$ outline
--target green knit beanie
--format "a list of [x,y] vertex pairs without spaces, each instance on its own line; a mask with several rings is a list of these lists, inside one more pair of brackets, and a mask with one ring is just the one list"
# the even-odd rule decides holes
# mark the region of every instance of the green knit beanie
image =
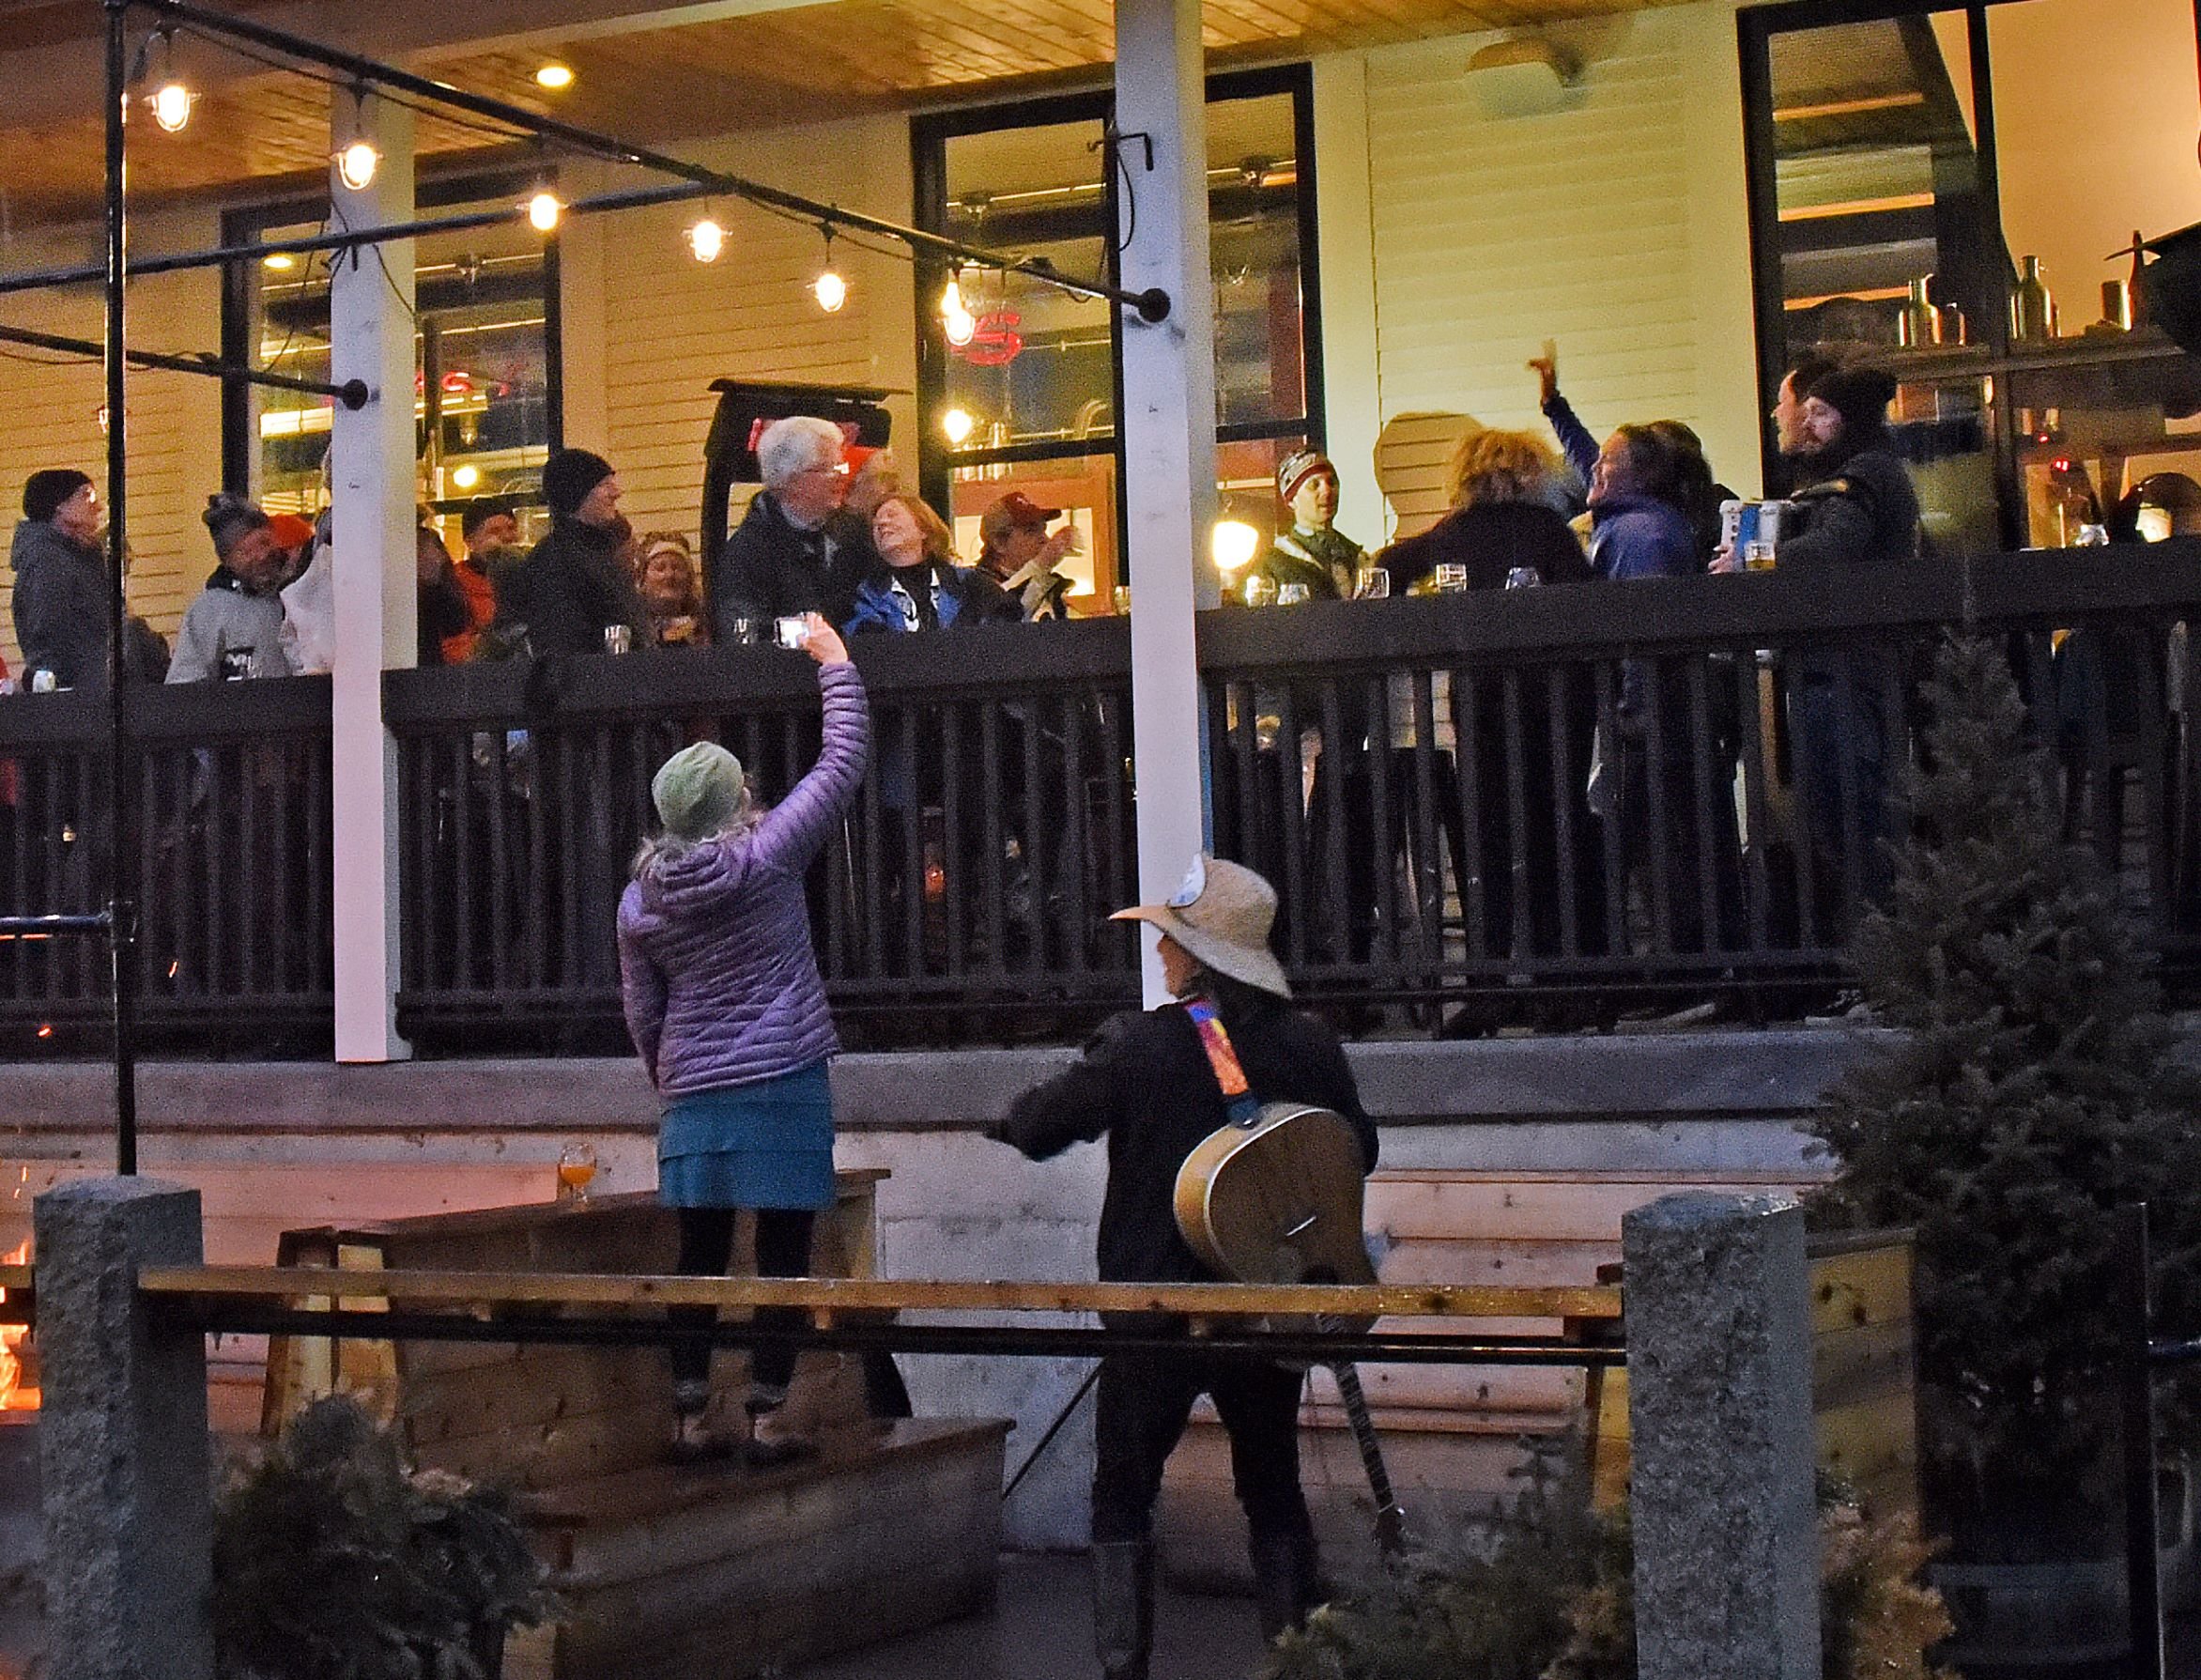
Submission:
[[657,770],[652,783],[653,799],[666,831],[684,840],[702,840],[725,827],[740,808],[745,783],[743,767],[735,756],[716,743],[698,742],[670,756]]

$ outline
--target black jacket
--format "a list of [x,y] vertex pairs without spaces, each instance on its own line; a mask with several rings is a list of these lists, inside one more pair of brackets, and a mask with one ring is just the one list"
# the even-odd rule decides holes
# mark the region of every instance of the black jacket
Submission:
[[1799,533],[1780,537],[1776,563],[1784,570],[1916,559],[1919,541],[1919,503],[1905,466],[1890,450],[1874,444],[1840,459],[1817,457],[1799,463],[1805,472],[1823,475],[1793,493],[1801,522]]
[[[1180,1004],[1147,1012],[1125,1011],[1106,1021],[1085,1046],[1080,1062],[1021,1097],[992,1134],[1035,1159],[1048,1159],[1074,1143],[1108,1137],[1109,1173],[1098,1240],[1099,1277],[1103,1281],[1182,1282],[1213,1280],[1215,1275],[1186,1245],[1176,1225],[1172,1201],[1177,1170],[1193,1148],[1226,1121],[1225,1106],[1191,1017]],[[1353,1076],[1336,1037],[1317,1020],[1279,1002],[1255,1006],[1246,1017],[1225,1023],[1252,1091],[1262,1101],[1297,1101],[1333,1108],[1355,1126],[1368,1168],[1376,1164],[1378,1134],[1362,1108]]]
[[836,625],[847,620],[857,579],[879,563],[859,517],[838,511],[817,531],[805,531],[785,517],[772,494],[765,490],[751,500],[741,524],[729,538],[707,581],[715,632],[720,646],[736,643],[731,623],[737,616],[762,620],[816,610]]
[[1564,518],[1552,508],[1536,502],[1483,503],[1455,510],[1426,531],[1389,546],[1376,559],[1391,572],[1393,593],[1403,593],[1444,563],[1466,565],[1470,589],[1502,589],[1514,568],[1534,569],[1544,584],[1587,582],[1595,578],[1590,563]]
[[108,586],[100,551],[96,546],[75,542],[50,522],[23,520],[15,529],[10,556],[15,575],[12,613],[24,670],[49,669],[61,687],[102,691],[106,683]]
[[616,537],[608,531],[562,516],[524,561],[507,571],[491,573],[497,599],[495,625],[501,636],[514,637],[524,624],[530,650],[537,656],[605,652],[604,629],[612,624],[628,625],[635,648],[651,645],[650,619],[634,582],[619,561]]

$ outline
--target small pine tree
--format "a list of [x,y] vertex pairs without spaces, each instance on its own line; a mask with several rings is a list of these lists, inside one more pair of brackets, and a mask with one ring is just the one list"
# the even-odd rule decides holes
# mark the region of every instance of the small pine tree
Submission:
[[1840,1080],[1812,1128],[1841,1171],[1813,1209],[1821,1223],[1916,1228],[1922,1465],[1930,1511],[1946,1532],[1970,1533],[1982,1511],[2022,1515],[2037,1532],[2087,1533],[2114,1511],[2114,1258],[2121,1204],[2150,1205],[2159,1313],[2190,1324],[2201,1236],[2201,1148],[2188,1124],[2196,1087],[2172,1060],[2174,1036],[2105,870],[2091,852],[2063,842],[2046,757],[2027,744],[2023,705],[2001,649],[1977,636],[1947,640],[1929,686],[1926,751],[1906,784],[1914,836],[1898,848],[1891,900],[1861,925],[1855,953],[1866,995],[1901,1040]]

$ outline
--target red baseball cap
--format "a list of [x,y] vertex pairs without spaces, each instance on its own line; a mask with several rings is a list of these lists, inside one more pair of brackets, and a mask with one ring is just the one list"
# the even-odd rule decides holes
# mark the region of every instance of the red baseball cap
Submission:
[[1065,511],[1058,507],[1044,507],[1034,502],[1021,491],[1010,491],[997,500],[980,516],[980,532],[982,540],[993,540],[1012,530],[1032,526],[1043,527]]

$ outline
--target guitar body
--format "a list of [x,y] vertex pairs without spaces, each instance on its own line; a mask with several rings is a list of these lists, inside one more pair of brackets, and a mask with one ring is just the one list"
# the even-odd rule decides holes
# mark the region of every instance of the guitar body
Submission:
[[1187,1157],[1177,1177],[1173,1208],[1179,1230],[1195,1254],[1224,1277],[1246,1283],[1286,1284],[1307,1283],[1372,1284],[1377,1281],[1362,1231],[1364,1165],[1358,1138],[1346,1119],[1329,1109],[1301,1103],[1276,1102],[1264,1105],[1250,1124],[1229,1123],[1214,1132]]
[[[1378,1281],[1362,1231],[1364,1165],[1358,1138],[1344,1117],[1323,1107],[1278,1102],[1262,1106],[1250,1123],[1229,1122],[1209,1135],[1187,1157],[1175,1180],[1174,1213],[1183,1239],[1208,1265],[1233,1281],[1259,1284],[1372,1284]],[[1390,1482],[1357,1373],[1349,1363],[1331,1365],[1374,1497],[1378,1541],[1387,1556],[1397,1556],[1404,1547],[1404,1518]],[[1374,1319],[1325,1317],[1313,1328],[1356,1334],[1372,1327]]]

